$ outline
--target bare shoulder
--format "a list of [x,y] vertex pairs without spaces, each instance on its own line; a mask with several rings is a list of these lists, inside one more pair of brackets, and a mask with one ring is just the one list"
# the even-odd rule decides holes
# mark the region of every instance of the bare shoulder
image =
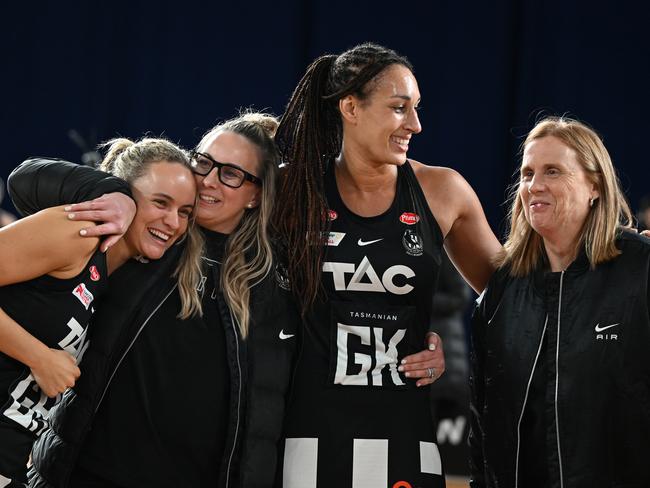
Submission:
[[452,168],[437,166],[429,166],[414,160],[410,160],[415,174],[428,202],[432,212],[445,236],[456,220],[476,197],[471,187],[461,174]]
[[80,236],[79,231],[95,224],[90,222],[69,220],[62,206],[45,209],[0,229],[0,247],[6,256],[10,256],[17,261],[23,261],[33,263],[36,257],[42,265],[38,267],[39,274],[49,274],[63,278],[84,266],[87,261],[99,244],[99,238],[88,238]]

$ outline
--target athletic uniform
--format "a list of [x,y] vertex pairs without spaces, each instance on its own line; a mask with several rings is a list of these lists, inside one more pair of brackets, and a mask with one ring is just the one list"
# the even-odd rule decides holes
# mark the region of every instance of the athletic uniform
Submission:
[[[66,350],[80,361],[88,345],[86,338],[87,325],[94,311],[95,301],[106,289],[108,277],[105,254],[96,250],[81,272],[73,278],[60,279],[44,275],[28,281],[0,287],[0,307],[27,331],[51,348]],[[28,367],[0,352],[0,487],[19,485],[25,481],[26,465],[33,441],[47,428],[47,414],[59,398],[49,398],[41,392]]]
[[403,357],[422,350],[430,318],[431,302],[441,257],[443,237],[408,161],[398,168],[395,198],[389,209],[381,215],[365,218],[354,214],[346,208],[339,195],[332,164],[325,175],[330,230],[327,237],[322,277],[328,300],[318,302],[307,317],[285,424],[285,451],[281,487],[286,488],[423,488],[445,486],[428,399],[428,388],[418,388],[397,369]]

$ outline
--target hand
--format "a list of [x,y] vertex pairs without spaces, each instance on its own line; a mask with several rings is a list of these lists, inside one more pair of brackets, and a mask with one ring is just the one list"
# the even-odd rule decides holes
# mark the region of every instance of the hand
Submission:
[[44,356],[39,360],[37,365],[30,368],[32,375],[44,394],[51,398],[55,397],[74,385],[80,375],[80,371],[73,356],[66,351],[55,349],[48,349]]
[[80,230],[81,235],[89,237],[108,236],[102,243],[100,248],[103,253],[122,237],[131,223],[136,213],[136,206],[134,200],[122,193],[117,192],[103,195],[93,200],[67,206],[65,210],[71,220],[82,220],[99,222],[103,224]]
[[426,343],[428,348],[418,353],[410,355],[404,358],[398,368],[399,372],[405,372],[405,376],[411,378],[421,378],[415,383],[418,387],[431,384],[439,378],[445,371],[445,363],[443,347],[441,338],[434,332],[427,333]]

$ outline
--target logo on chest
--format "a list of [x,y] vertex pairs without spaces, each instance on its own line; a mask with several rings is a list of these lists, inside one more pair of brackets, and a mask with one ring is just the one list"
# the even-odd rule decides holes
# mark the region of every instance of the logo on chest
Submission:
[[[398,295],[404,295],[410,293],[414,288],[407,280],[415,276],[415,272],[407,266],[403,265],[395,265],[384,270],[381,279],[365,255],[357,268],[354,263],[332,262],[325,262],[322,269],[324,273],[332,273],[333,284],[336,291],[349,291],[391,293]],[[346,281],[347,275],[352,275],[350,279]]]
[[72,293],[82,304],[87,311],[94,298],[93,294],[89,291],[84,283],[80,283],[73,289]]
[[600,340],[605,341],[618,340],[618,330],[615,328],[621,324],[619,323],[615,323],[607,325],[602,325],[599,323],[594,327],[595,333],[595,338],[598,342]]

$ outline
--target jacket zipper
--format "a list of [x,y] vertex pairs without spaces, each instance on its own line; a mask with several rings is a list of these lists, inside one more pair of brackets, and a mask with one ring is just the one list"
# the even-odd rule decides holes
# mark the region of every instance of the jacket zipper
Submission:
[[236,327],[236,323],[230,310],[230,318],[234,333],[236,345],[236,352],[237,366],[240,380],[239,381],[237,407],[237,417],[234,437],[231,451],[228,460],[226,475],[226,488],[229,486],[230,474],[232,461],[236,448],[238,436],[240,421],[241,393],[243,379],[242,378],[240,359],[239,343],[238,334]]
[[175,284],[162,300],[155,308],[147,317],[142,324],[126,349],[120,358],[112,372],[108,380],[100,398],[95,408],[95,413],[97,412],[109,387],[116,372],[142,331],[152,317],[171,294],[177,287],[177,284]]
[[520,429],[529,393],[530,387],[534,373],[541,351],[547,326],[548,322],[548,314],[546,317],[542,333],[533,365],[527,384],[524,400],[517,424],[517,442],[515,466],[515,488],[518,488],[518,478],[519,462],[521,434]]
[[561,319],[562,294],[563,290],[563,279],[565,271],[562,271],[560,278],[559,301],[558,306],[558,314],[556,348],[555,367],[556,371],[555,388],[555,412],[556,434],[560,480],[560,488],[564,488],[563,479],[563,471],[561,451],[559,426],[558,407],[559,372],[559,349],[560,341]]

